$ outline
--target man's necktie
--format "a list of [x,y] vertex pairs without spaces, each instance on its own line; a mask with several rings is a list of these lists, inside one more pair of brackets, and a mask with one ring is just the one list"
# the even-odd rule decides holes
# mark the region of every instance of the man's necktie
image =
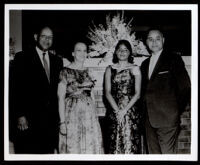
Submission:
[[47,77],[50,83],[50,72],[47,61],[45,58],[46,53],[43,53],[43,61],[44,67]]
[[151,61],[155,59],[151,59],[154,57],[151,56],[149,64],[149,73],[148,74],[150,80],[155,64],[154,66],[154,61]]

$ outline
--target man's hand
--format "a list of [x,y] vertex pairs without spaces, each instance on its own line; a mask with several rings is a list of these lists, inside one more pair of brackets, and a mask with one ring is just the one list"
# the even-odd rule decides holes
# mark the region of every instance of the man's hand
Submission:
[[65,122],[64,122],[60,124],[60,134],[64,136],[66,136],[67,133],[66,128]]
[[25,116],[20,117],[18,119],[17,128],[22,131],[29,129],[28,128],[28,122]]

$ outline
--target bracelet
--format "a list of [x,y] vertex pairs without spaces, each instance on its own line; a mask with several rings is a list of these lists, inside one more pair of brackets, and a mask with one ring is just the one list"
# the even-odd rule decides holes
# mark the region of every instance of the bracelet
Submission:
[[59,125],[65,124],[65,121],[61,122],[60,121]]

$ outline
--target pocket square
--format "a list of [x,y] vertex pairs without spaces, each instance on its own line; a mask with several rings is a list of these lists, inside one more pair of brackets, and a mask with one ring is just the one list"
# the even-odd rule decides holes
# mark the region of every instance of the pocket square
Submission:
[[157,74],[162,74],[170,72],[168,71],[162,71]]

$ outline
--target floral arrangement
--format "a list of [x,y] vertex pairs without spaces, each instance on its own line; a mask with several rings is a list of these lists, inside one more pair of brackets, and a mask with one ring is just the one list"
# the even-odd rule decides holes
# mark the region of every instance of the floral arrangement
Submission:
[[133,52],[133,56],[138,54],[143,55],[149,55],[148,51],[147,51],[146,47],[141,40],[137,40],[135,34],[132,29],[131,23],[132,23],[133,18],[127,23],[125,22],[124,13],[123,11],[121,16],[120,17],[120,13],[112,17],[110,15],[106,15],[106,29],[101,23],[97,26],[93,23],[94,28],[89,27],[89,31],[87,37],[92,41],[92,45],[89,46],[89,57],[93,57],[98,56],[105,54],[104,59],[107,58],[112,57],[113,53],[114,53],[115,47],[119,40],[120,40],[124,39],[129,41],[132,47]]

